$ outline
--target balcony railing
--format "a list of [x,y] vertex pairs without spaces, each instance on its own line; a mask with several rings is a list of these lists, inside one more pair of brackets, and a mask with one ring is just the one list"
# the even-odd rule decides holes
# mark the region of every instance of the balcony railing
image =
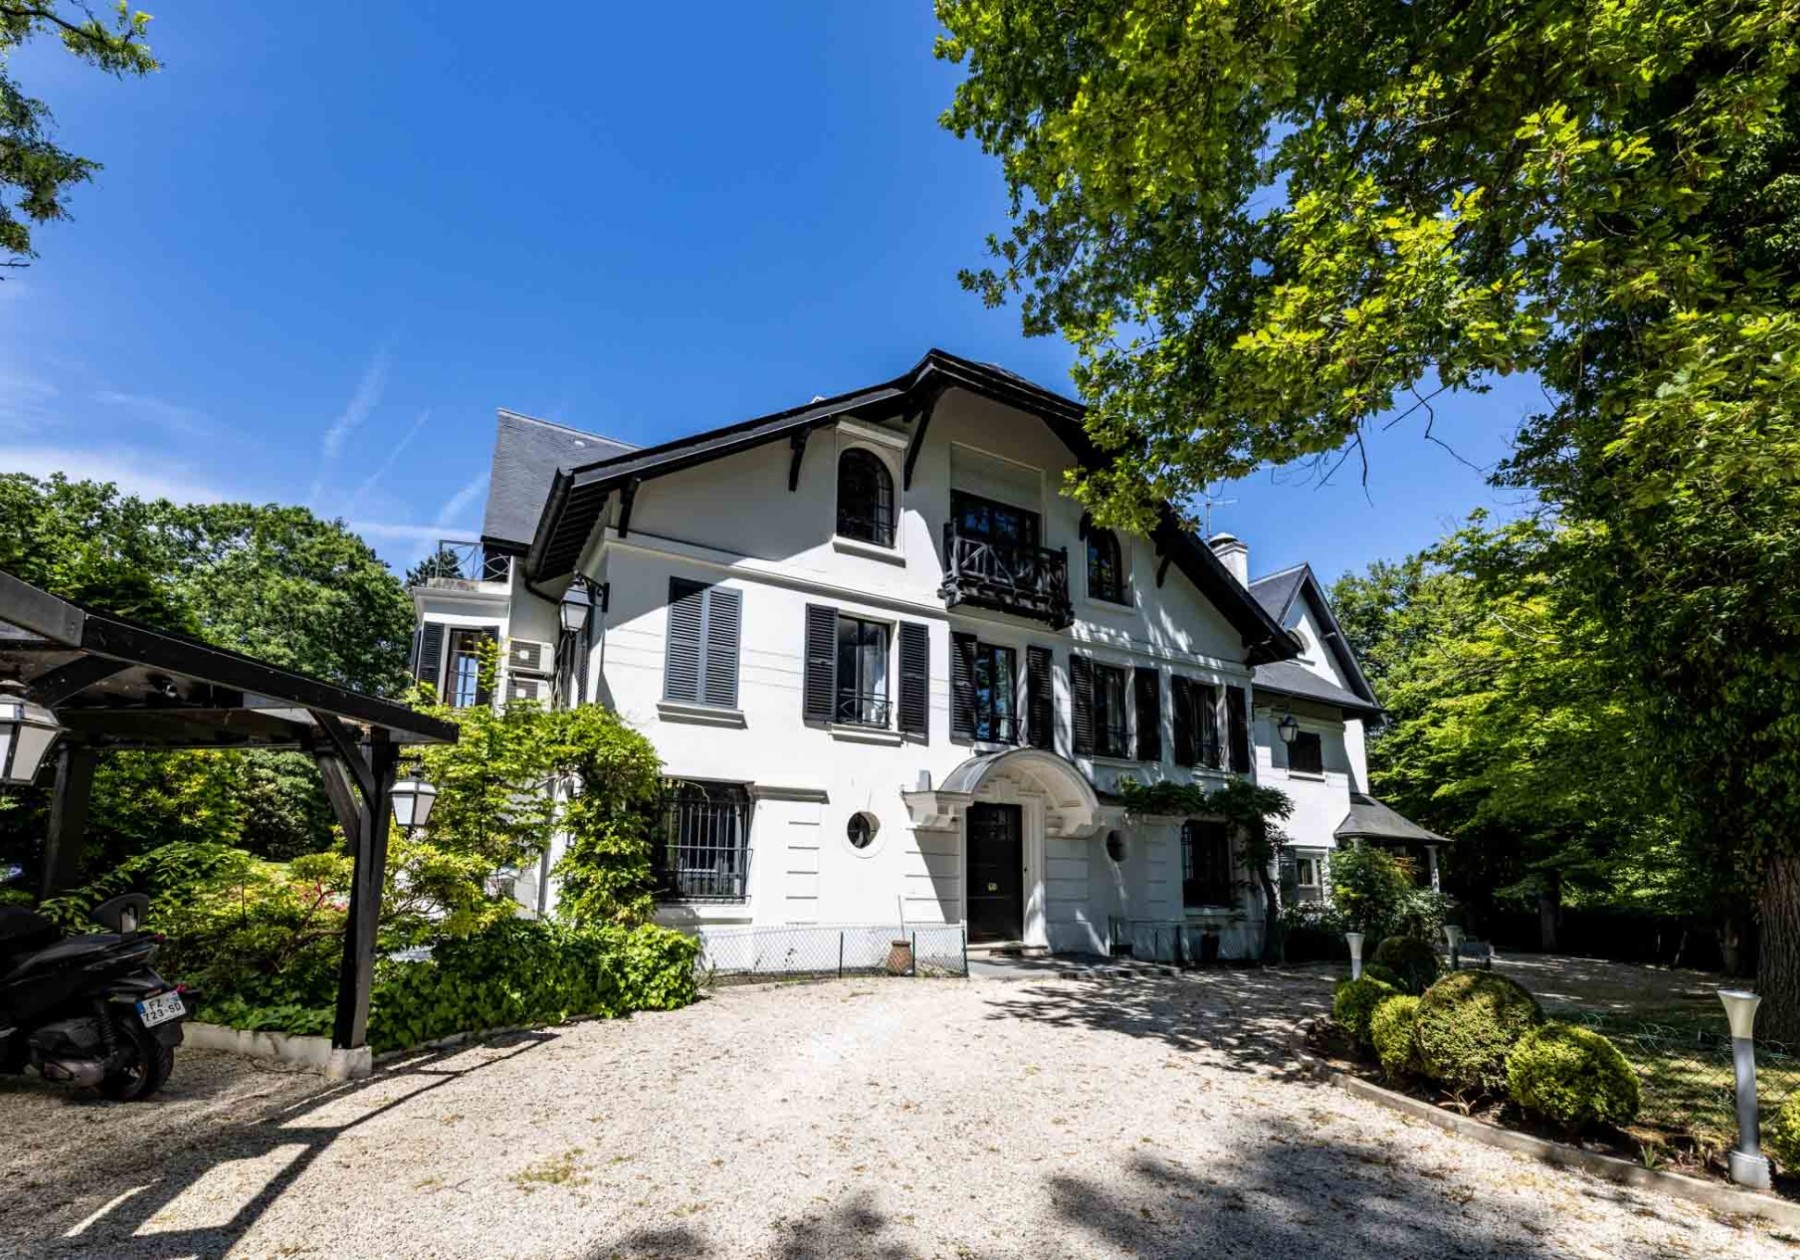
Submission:
[[1028,544],[1002,542],[956,532],[954,523],[947,523],[944,530],[945,577],[939,593],[949,607],[964,604],[1048,621],[1055,629],[1066,628],[1073,620],[1068,580],[1067,548],[1054,550]]
[[504,582],[509,581],[510,557],[504,553],[487,551],[480,542],[462,540],[439,540],[434,553],[421,562],[412,574],[423,583],[434,580]]

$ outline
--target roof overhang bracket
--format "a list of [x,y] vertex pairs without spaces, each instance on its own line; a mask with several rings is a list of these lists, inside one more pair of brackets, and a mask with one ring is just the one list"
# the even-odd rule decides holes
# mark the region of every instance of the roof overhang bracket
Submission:
[[32,698],[47,707],[54,709],[88,688],[131,667],[127,662],[99,656],[86,656],[77,658],[38,677],[29,688]]
[[1166,553],[1162,553],[1155,580],[1157,588],[1162,589],[1172,557]]
[[626,481],[620,489],[620,514],[617,529],[620,537],[625,538],[629,535],[630,520],[636,496],[641,480],[635,477]]
[[811,429],[802,427],[790,435],[791,458],[788,479],[788,489],[790,493],[796,492],[798,485],[806,445]]
[[903,467],[903,490],[910,490],[916,462],[926,436],[935,406],[943,391],[942,386],[930,386],[921,402],[912,436],[906,451]]

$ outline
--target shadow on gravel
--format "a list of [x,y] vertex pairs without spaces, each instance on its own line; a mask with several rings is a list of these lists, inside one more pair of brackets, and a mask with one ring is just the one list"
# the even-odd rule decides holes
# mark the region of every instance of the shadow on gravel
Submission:
[[[1333,1260],[1447,1260],[1454,1257],[1547,1260],[1569,1254],[1555,1244],[1563,1229],[1552,1209],[1480,1211],[1493,1192],[1469,1175],[1433,1178],[1404,1167],[1396,1151],[1381,1144],[1277,1125],[1267,1145],[1249,1159],[1200,1169],[1147,1154],[1132,1155],[1106,1182],[1065,1174],[1047,1173],[1041,1183],[1043,1226],[1031,1235],[996,1240],[973,1209],[966,1237],[947,1237],[880,1210],[867,1190],[798,1221],[778,1221],[769,1242],[754,1249],[786,1260],[832,1260],[849,1257],[883,1260],[946,1256],[978,1260],[1034,1254],[1072,1255],[1123,1254],[1159,1260],[1204,1256],[1287,1257],[1329,1256]],[[585,1260],[663,1260],[736,1254],[739,1249],[684,1227],[639,1232],[591,1247]]]
[[[364,1080],[325,1087],[296,1103],[274,1108],[255,1121],[224,1123],[169,1146],[144,1145],[101,1152],[78,1167],[41,1168],[25,1247],[14,1256],[103,1256],[110,1260],[221,1260],[283,1194],[341,1135],[447,1084],[525,1053],[554,1036],[544,1032],[523,1032],[435,1051],[421,1052],[396,1061]],[[215,1172],[267,1178],[228,1218],[201,1228],[163,1228],[153,1218],[190,1188],[210,1203],[215,1192],[203,1183]],[[154,1102],[115,1105],[154,1108]]]
[[1140,974],[1073,979],[1051,984],[1024,982],[1008,986],[990,1000],[991,1020],[1017,1019],[1058,1028],[1082,1028],[1156,1040],[1183,1052],[1210,1050],[1222,1052],[1229,1070],[1248,1070],[1288,1061],[1287,1040],[1297,1019],[1330,1011],[1330,977],[1309,971],[1259,969],[1201,971],[1170,975]]

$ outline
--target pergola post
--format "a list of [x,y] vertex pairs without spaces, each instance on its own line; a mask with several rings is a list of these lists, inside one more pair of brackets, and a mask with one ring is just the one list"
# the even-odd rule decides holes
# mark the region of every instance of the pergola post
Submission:
[[56,753],[56,769],[42,864],[41,893],[46,898],[74,886],[78,877],[95,765],[95,754],[91,748],[65,743]]
[[376,730],[362,750],[352,750],[359,764],[347,766],[359,789],[360,805],[356,812],[354,835],[345,827],[354,857],[351,891],[340,971],[333,1036],[334,1049],[360,1049],[365,1043],[386,862],[391,796],[399,759],[399,747],[388,740],[385,732]]

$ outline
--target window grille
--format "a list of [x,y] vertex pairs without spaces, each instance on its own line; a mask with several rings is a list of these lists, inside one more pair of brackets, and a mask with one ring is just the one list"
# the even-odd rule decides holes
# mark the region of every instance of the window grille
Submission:
[[741,901],[745,899],[749,860],[750,798],[744,785],[677,780],[670,785],[664,808],[662,833],[654,850],[652,865],[659,897],[666,900],[701,901]]
[[1226,825],[1221,821],[1189,820],[1182,827],[1182,873],[1183,905],[1189,907],[1230,906],[1234,900],[1230,846]]

